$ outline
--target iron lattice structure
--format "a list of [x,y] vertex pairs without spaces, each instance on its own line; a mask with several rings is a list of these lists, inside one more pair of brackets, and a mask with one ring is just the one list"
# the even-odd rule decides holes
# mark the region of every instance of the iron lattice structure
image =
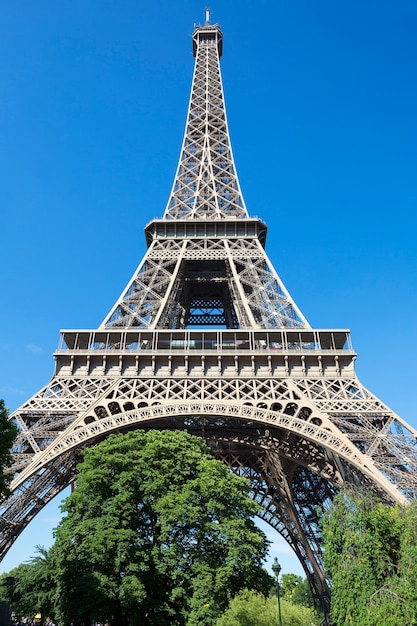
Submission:
[[0,524],[0,556],[4,555],[25,526],[62,489],[73,482],[82,450],[113,433],[136,428],[185,429],[206,439],[214,454],[235,472],[250,479],[253,498],[263,506],[261,517],[285,537],[299,558],[314,589],[325,605],[329,596],[322,561],[321,537],[316,508],[326,508],[344,484],[372,486],[387,502],[405,503],[417,492],[417,432],[360,384],[354,371],[355,354],[352,349],[348,330],[312,329],[297,307],[265,254],[266,224],[248,216],[237,177],[228,132],[219,61],[222,51],[222,32],[208,21],[193,32],[193,48],[196,61],[183,146],[173,188],[163,219],[153,221],[145,227],[147,252],[124,292],[97,330],[62,330],[53,379],[11,416],[20,428],[14,451],[12,496],[3,503]]

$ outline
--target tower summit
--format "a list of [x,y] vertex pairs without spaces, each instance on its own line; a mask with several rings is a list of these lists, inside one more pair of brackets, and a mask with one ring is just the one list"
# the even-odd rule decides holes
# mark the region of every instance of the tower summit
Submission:
[[138,428],[179,429],[204,437],[214,454],[238,474],[250,479],[252,497],[264,507],[260,516],[287,540],[302,564],[310,583],[325,607],[330,596],[323,568],[321,536],[316,509],[325,508],[344,485],[372,487],[385,501],[405,503],[417,493],[417,432],[362,385],[355,374],[355,358],[348,329],[313,329],[290,296],[266,254],[266,226],[262,220],[249,217],[240,189],[229,138],[219,60],[222,54],[222,34],[219,26],[211,24],[208,11],[204,25],[195,27],[192,40],[195,66],[183,144],[172,190],[163,216],[145,227],[147,251],[125,289],[98,329],[62,330],[52,380],[10,416],[20,428],[13,452],[13,494],[3,503],[0,524],[0,555],[4,555],[25,527],[50,500],[73,481],[83,448],[92,446],[110,434]]
[[204,26],[195,26],[193,37],[193,56],[196,57],[198,46],[204,41],[210,41],[217,46],[219,58],[222,56],[222,33],[218,24],[212,25],[210,22],[211,13],[210,9],[205,9],[205,15],[206,17]]

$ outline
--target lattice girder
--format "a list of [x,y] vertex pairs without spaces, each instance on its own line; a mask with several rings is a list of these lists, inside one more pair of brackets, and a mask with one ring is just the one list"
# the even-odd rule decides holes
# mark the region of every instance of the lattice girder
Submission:
[[[259,239],[255,238],[245,240],[245,246],[236,240],[220,239],[211,239],[210,244],[199,236],[189,237],[185,240],[166,238],[153,241],[144,259],[120,298],[103,323],[102,327],[174,328],[207,325],[207,318],[200,321],[193,318],[190,311],[191,301],[184,296],[184,290],[193,276],[193,284],[204,283],[208,309],[212,300],[215,309],[218,305],[218,282],[220,276],[224,282],[222,300],[223,318],[212,322],[230,328],[283,328],[309,328],[308,323],[291,298],[272,266]],[[227,315],[228,310],[233,311],[232,315]]]
[[[364,466],[358,459],[360,455],[348,442],[322,428],[297,417],[307,408],[305,402],[295,401],[291,381],[279,381],[279,390],[269,381],[254,381],[241,384],[226,385],[225,392],[240,397],[240,404],[214,403],[212,399],[216,389],[218,394],[225,386],[221,381],[211,381],[207,387],[209,402],[195,401],[187,404],[184,400],[169,404],[161,403],[173,392],[186,394],[185,387],[202,389],[201,381],[175,381],[176,391],[164,381],[150,380],[129,386],[125,380],[119,380],[118,384],[108,385],[105,393],[98,397],[94,403],[42,453],[33,454],[32,466],[20,473],[19,482],[14,485],[16,490],[21,489],[20,504],[3,514],[3,519],[8,520],[12,511],[25,511],[25,520],[34,517],[28,512],[29,500],[37,511],[40,507],[40,500],[33,502],[33,477],[49,475],[52,482],[45,491],[46,502],[57,493],[55,468],[51,473],[47,468],[61,462],[69,479],[73,477],[73,471],[69,474],[69,462],[64,459],[79,458],[79,450],[111,433],[137,427],[160,427],[159,423],[168,420],[179,420],[183,422],[198,415],[215,421],[216,431],[206,423],[204,433],[209,441],[213,431],[218,442],[222,440],[223,431],[231,431],[233,440],[247,445],[248,435],[241,437],[242,424],[247,423],[256,445],[270,452],[274,449],[272,431],[286,433],[275,446],[285,470],[282,474],[288,480],[298,472],[312,472],[334,486],[333,490],[342,485],[344,479],[338,468],[341,459],[345,459],[354,468],[359,479],[375,483],[375,476],[370,473],[363,478]],[[286,529],[283,533],[299,555],[303,553],[303,562],[309,577],[315,579],[317,588],[323,590],[324,578],[320,578],[321,560],[316,535],[318,526],[314,526],[314,533],[306,532],[306,527],[300,521],[305,513],[303,507],[287,495],[285,502],[275,509],[275,514]],[[245,400],[256,401],[260,396],[267,400],[283,400],[283,407],[290,408],[291,415],[245,404]],[[136,398],[138,408],[123,412],[123,407]],[[309,516],[319,500],[315,501],[311,493]],[[292,492],[299,493],[299,487],[292,486]],[[332,455],[336,456],[339,463],[332,463]],[[15,532],[20,519],[14,519]],[[271,390],[269,394],[260,394],[267,388]],[[152,406],[143,406],[151,401],[156,403]],[[272,504],[268,504],[268,512],[270,517]],[[294,536],[294,526],[298,529]],[[260,492],[257,488],[257,500]],[[55,379],[53,386],[58,386]]]
[[417,432],[360,384],[355,373],[355,356],[347,329],[312,329],[277,274],[265,252],[267,226],[259,219],[249,218],[240,189],[229,138],[219,62],[222,51],[222,32],[208,21],[193,32],[193,49],[196,60],[184,139],[174,183],[163,219],[155,219],[145,227],[147,251],[126,288],[97,330],[62,330],[52,380],[11,416],[20,428],[13,452],[13,495],[2,503],[0,523],[0,558],[4,555],[20,533],[47,502],[74,480],[83,448],[93,446],[110,434],[140,428],[185,429],[206,439],[213,452],[235,472],[250,479],[252,497],[264,507],[260,516],[285,537],[297,554],[314,589],[326,606],[329,593],[323,568],[317,507],[326,508],[343,484],[372,487],[388,502],[405,503],[417,494]]
[[[164,333],[132,336],[129,332],[100,334],[96,333],[77,333],[79,349],[58,351],[57,356],[57,377],[14,415],[22,428],[16,444],[16,470],[32,454],[40,454],[56,437],[83,421],[79,416],[94,410],[96,401],[106,405],[120,396],[123,401],[118,410],[125,410],[127,402],[134,400],[163,402],[191,400],[246,403],[260,409],[283,410],[288,416],[294,406],[294,415],[302,411],[303,419],[337,433],[342,433],[356,449],[374,459],[385,475],[395,475],[395,483],[401,478],[401,489],[408,493],[415,487],[407,469],[415,462],[415,432],[359,384],[350,366],[355,357],[349,350],[327,355],[328,365],[322,350],[313,349],[293,351],[295,332],[266,335],[259,333]],[[306,372],[308,362],[314,355],[320,365],[308,379],[299,375]],[[273,350],[277,337],[286,350]],[[276,382],[285,374],[290,375],[291,382]],[[107,349],[97,340],[107,336]],[[340,366],[347,370],[348,377],[340,376]],[[272,347],[267,348],[259,337],[265,337]],[[74,339],[73,333],[68,333],[68,343]],[[403,466],[402,474],[398,467],[401,457]],[[87,344],[90,348],[89,354],[84,354]],[[312,346],[301,341],[298,346]],[[337,362],[339,370],[330,365]],[[349,409],[350,396],[354,398]],[[126,343],[133,338],[139,341]],[[281,403],[286,394],[286,404]],[[299,397],[304,397],[301,407]]]
[[[313,497],[309,499],[311,505],[309,520],[304,513],[299,496],[301,492],[299,484],[290,484],[287,477],[293,474],[294,462],[286,457],[281,464],[279,449],[280,449],[280,440],[269,435],[262,440],[252,440],[248,447],[248,437],[242,433],[243,436],[238,443],[227,441],[227,435],[223,440],[223,445],[219,445],[219,439],[217,435],[212,445],[214,454],[231,468],[233,472],[250,480],[253,498],[262,506],[261,517],[275,528],[288,542],[301,562],[310,565],[306,569],[306,573],[319,598],[329,594],[326,578],[323,574],[322,557],[320,542],[321,536],[316,511],[323,498],[317,498],[313,506]],[[328,480],[326,480],[328,494],[334,495],[334,490],[330,489]],[[305,532],[305,528],[309,528],[308,539]],[[313,543],[316,549],[312,550]],[[245,445],[241,444],[243,438]],[[301,518],[305,523],[300,523]]]
[[[276,482],[276,497],[265,490],[275,475],[271,469],[259,473],[252,486],[254,498],[266,507],[262,516],[288,540],[301,560],[307,575],[318,594],[327,595],[327,586],[322,566],[320,536],[315,513],[316,508],[325,504],[320,496],[327,488],[326,503],[345,482],[373,485],[387,501],[406,502],[405,496],[417,492],[415,435],[381,402],[361,386],[354,374],[355,355],[349,347],[347,331],[284,330],[275,331],[143,331],[100,329],[96,331],[64,331],[60,348],[56,354],[56,372],[51,382],[14,414],[22,427],[15,448],[14,498],[3,507],[0,550],[6,551],[16,537],[37,512],[73,478],[80,451],[114,432],[122,432],[135,428],[186,428],[205,437],[215,451],[222,448],[222,442],[240,446],[241,458],[234,452],[231,467],[248,468],[248,455],[258,454],[260,464],[266,453],[274,455],[275,472],[281,467],[280,482]],[[394,443],[405,458],[402,468],[392,453]],[[311,493],[309,502],[300,501],[299,494]]]
[[219,44],[221,33],[217,26],[204,27],[204,38],[200,38],[197,30],[194,35],[198,40],[196,47],[196,60],[184,139],[177,172],[169,201],[164,215],[164,219],[215,219],[244,218],[248,216],[240,189],[229,139],[219,61],[221,48]]

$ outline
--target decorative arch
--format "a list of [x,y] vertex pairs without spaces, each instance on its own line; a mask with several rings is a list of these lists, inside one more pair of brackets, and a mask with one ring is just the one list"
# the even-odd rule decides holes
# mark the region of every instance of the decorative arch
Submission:
[[44,451],[37,454],[29,466],[25,468],[11,484],[12,491],[18,488],[35,473],[62,454],[74,448],[82,448],[93,441],[111,433],[137,427],[141,424],[154,422],[169,417],[181,417],[197,415],[208,416],[219,416],[245,420],[274,427],[323,447],[344,460],[374,482],[383,491],[394,500],[406,500],[390,482],[376,470],[370,458],[361,453],[344,434],[335,429],[323,427],[321,418],[313,415],[310,408],[297,401],[288,402],[281,411],[230,402],[211,402],[205,401],[195,402],[156,403],[148,406],[143,402],[138,403],[137,407],[126,411],[120,402],[109,400],[106,407],[104,402],[73,422],[72,426],[57,437]]

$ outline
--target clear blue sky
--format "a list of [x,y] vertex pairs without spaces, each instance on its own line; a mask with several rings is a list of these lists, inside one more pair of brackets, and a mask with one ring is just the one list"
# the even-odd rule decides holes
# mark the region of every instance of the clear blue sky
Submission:
[[[249,213],[263,218],[269,226],[267,251],[283,281],[312,326],[350,328],[358,356],[357,369],[360,381],[413,426],[417,427],[414,397],[416,382],[417,245],[416,241],[417,175],[417,3],[413,0],[353,0],[344,3],[327,0],[224,0],[212,5],[212,21],[220,23],[224,34],[223,78],[231,138],[239,177]],[[50,380],[60,328],[95,328],[101,323],[146,251],[142,228],[152,217],[161,217],[169,195],[182,141],[193,68],[191,38],[194,22],[203,22],[205,5],[195,1],[85,0],[22,0],[3,4],[0,28],[0,201],[1,222],[0,395],[12,411]],[[30,557],[35,544],[47,545],[57,518],[57,505],[40,513],[0,566],[1,572]],[[278,554],[285,571],[295,571],[279,543]]]

